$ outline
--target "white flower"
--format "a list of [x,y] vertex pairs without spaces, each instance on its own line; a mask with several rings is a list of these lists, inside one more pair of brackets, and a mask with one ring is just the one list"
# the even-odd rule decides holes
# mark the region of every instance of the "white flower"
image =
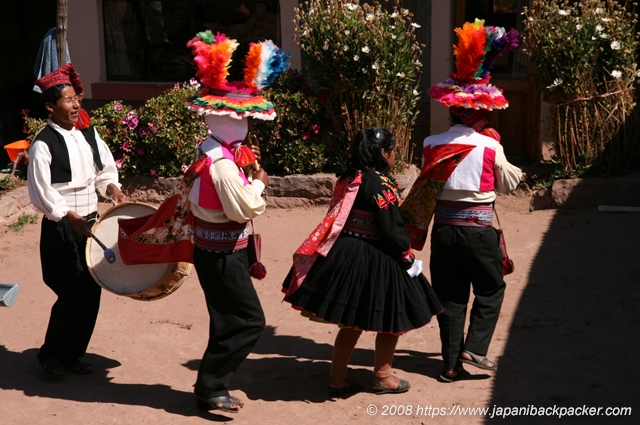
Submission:
[[377,62],[371,65],[372,69],[377,70],[379,68],[379,64]]
[[614,78],[619,79],[622,77],[622,72],[617,70],[615,70],[611,72],[611,74]]
[[576,27],[577,30],[579,30],[584,26],[581,24],[577,24]]
[[397,26],[393,25],[389,27],[392,29],[395,29],[396,27]]
[[350,35],[350,30],[346,30],[344,31],[345,35],[348,35],[346,36]]
[[397,39],[397,36],[394,34],[393,33],[391,37],[393,40]]
[[359,60],[359,56],[358,55],[354,55],[353,57],[354,61],[358,61]]
[[344,50],[345,52],[349,50],[348,44],[347,46],[346,44],[343,48],[343,52]]
[[350,10],[352,11],[356,9],[358,6],[357,4],[349,3],[345,3],[345,7],[346,7]]
[[420,67],[422,66],[422,63],[418,60],[416,60],[415,64]]
[[602,25],[598,24],[595,28],[597,32],[601,32],[605,29],[604,28]]
[[596,40],[597,38],[594,36],[591,37],[592,40]]
[[401,78],[404,78],[405,77],[405,73],[401,72],[399,72],[395,75]]
[[610,38],[609,37],[609,35],[605,33],[601,33],[603,34],[600,34],[600,37],[604,39]]
[[368,46],[363,46],[365,47],[362,47],[361,51],[364,53],[369,53],[370,51],[370,50]]
[[601,21],[607,23],[608,21],[609,23],[611,19],[609,18],[601,18]]
[[550,86],[547,86],[548,89],[551,88],[561,85],[563,81],[562,80],[561,78],[556,78]]
[[419,94],[419,93],[415,88],[413,91],[413,95],[418,96]]
[[612,41],[610,45],[612,50],[620,50],[621,46],[621,45],[620,41]]
[[401,9],[401,12],[403,16],[407,16],[409,14],[409,10],[407,9]]
[[411,26],[415,28],[419,28],[422,26],[416,23],[412,22],[411,25]]
[[366,20],[368,21],[372,21],[374,19],[375,15],[370,13],[366,15]]
[[399,16],[397,12],[393,12],[390,16],[391,18],[395,18]]
[[605,11],[601,8],[596,8],[595,11],[596,14],[600,14],[604,12]]
[[327,49],[328,51],[329,46],[327,42],[326,41],[322,47],[322,49],[326,51]]
[[561,9],[557,12],[562,16],[568,16],[572,13],[571,12],[570,10],[565,10]]
[[305,29],[303,33],[303,36],[308,36],[309,34],[309,30],[307,29]]

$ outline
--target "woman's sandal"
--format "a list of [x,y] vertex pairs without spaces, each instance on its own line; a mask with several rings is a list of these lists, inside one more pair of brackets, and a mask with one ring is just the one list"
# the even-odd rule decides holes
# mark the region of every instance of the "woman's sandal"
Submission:
[[57,378],[61,378],[64,373],[64,365],[58,360],[54,358],[50,358],[48,359],[39,361],[40,364],[44,371],[48,373],[48,374]]
[[373,392],[378,395],[385,394],[394,394],[407,392],[411,386],[408,381],[401,379],[395,389],[391,389],[384,386],[378,383],[373,383]]
[[[228,413],[238,413],[240,409],[244,406],[244,402],[237,398],[233,396],[220,396],[208,398],[205,398],[198,396],[197,402],[197,406],[198,410],[203,411],[219,410]],[[238,406],[238,409],[231,408],[232,404]]]
[[[464,353],[468,354],[471,358],[471,360],[467,359],[463,357],[460,357],[460,361],[464,363],[469,364],[484,370],[497,371],[497,364],[494,362],[486,358],[486,357],[482,359],[477,355],[469,351],[464,350]],[[490,363],[493,366],[489,366]]]
[[354,382],[351,382],[349,386],[345,387],[333,387],[329,386],[327,387],[330,395],[333,397],[343,397],[349,395],[355,394],[360,392],[364,389],[361,385]]

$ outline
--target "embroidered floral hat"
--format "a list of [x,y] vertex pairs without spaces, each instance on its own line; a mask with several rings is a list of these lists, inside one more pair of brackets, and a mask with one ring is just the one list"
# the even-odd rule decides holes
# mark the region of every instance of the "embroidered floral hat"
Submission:
[[456,58],[456,72],[451,74],[450,78],[430,88],[430,97],[434,99],[448,107],[454,107],[479,110],[483,109],[487,110],[508,108],[508,104],[501,89],[488,83],[491,78],[490,71],[497,59],[506,51],[513,51],[518,45],[518,33],[514,28],[507,32],[504,28],[484,25],[485,21],[476,19],[474,23],[467,22],[460,28],[455,29],[458,39],[458,44],[454,46],[454,54]]
[[251,44],[245,59],[244,77],[243,81],[227,81],[228,71],[232,54],[239,45],[236,40],[230,39],[224,34],[218,33],[214,36],[211,30],[196,34],[187,44],[194,55],[193,63],[196,68],[196,76],[203,84],[199,95],[190,97],[187,102],[187,107],[201,114],[226,115],[236,118],[251,117],[270,121],[276,116],[273,104],[261,95],[261,90],[268,86],[291,65],[288,61],[291,55],[287,54],[270,40]]

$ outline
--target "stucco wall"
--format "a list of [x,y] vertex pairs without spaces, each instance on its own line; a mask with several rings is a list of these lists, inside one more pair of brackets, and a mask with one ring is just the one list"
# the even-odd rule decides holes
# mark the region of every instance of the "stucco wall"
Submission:
[[[102,9],[102,0],[68,0],[68,41],[71,58],[82,79],[85,90],[85,98],[92,99],[92,83],[106,82],[106,71]],[[293,39],[294,31],[293,23],[294,15],[293,8],[299,3],[295,0],[280,0],[280,8],[282,47],[285,51],[292,54],[291,63],[293,68],[300,68],[300,52]]]
[[92,83],[103,81],[105,73],[102,11],[102,2],[98,0],[68,0],[68,40],[70,56],[75,67],[81,76],[85,90],[85,97],[92,98],[91,87]]

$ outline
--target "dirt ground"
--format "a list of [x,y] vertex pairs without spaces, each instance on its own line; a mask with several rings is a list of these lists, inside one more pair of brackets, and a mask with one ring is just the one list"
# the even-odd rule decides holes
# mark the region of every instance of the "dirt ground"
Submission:
[[[528,198],[503,195],[497,202],[510,253],[517,271],[505,278],[508,285],[502,313],[488,356],[500,364],[495,374],[468,367],[474,379],[447,384],[435,380],[442,367],[437,321],[401,337],[394,366],[398,376],[411,380],[412,388],[407,394],[377,396],[371,392],[374,334],[364,333],[352,358],[350,378],[364,386],[366,391],[345,399],[329,399],[326,387],[336,327],[308,322],[281,300],[280,285],[290,266],[292,253],[324,215],[324,209],[272,210],[254,222],[263,239],[263,261],[269,271],[265,280],[255,282],[267,319],[267,329],[255,349],[233,379],[231,393],[246,400],[246,406],[238,415],[203,413],[196,410],[193,389],[197,367],[207,341],[208,315],[194,271],[177,292],[162,300],[144,302],[103,291],[101,310],[86,359],[94,365],[95,374],[84,376],[67,373],[61,381],[51,381],[34,358],[43,339],[54,294],[42,283],[38,252],[39,225],[28,225],[22,234],[8,233],[0,238],[0,282],[20,283],[20,294],[13,308],[0,308],[0,424],[24,425],[155,424],[203,424],[211,421],[240,424],[367,424],[481,424],[494,422],[508,424],[640,424],[640,364],[638,330],[640,323],[640,228],[637,214],[598,213],[595,208],[528,212]],[[605,416],[631,406],[631,416]],[[428,264],[429,252],[424,250],[417,255]],[[470,410],[474,408],[488,408],[487,414]],[[601,407],[600,416],[586,416]]]

